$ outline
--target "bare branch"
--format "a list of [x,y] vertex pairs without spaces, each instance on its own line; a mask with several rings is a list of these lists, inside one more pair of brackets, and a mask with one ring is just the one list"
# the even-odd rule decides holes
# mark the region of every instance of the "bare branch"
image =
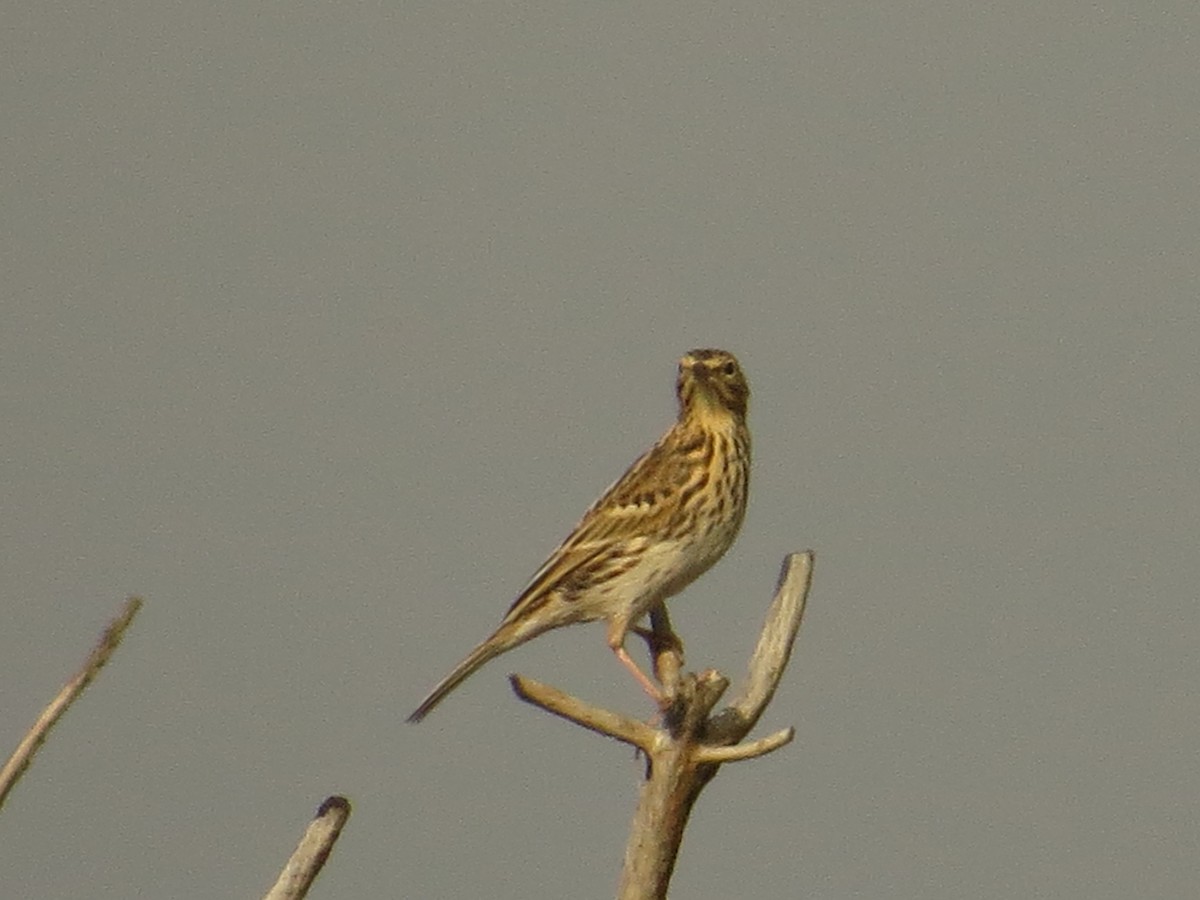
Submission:
[[649,757],[648,776],[642,787],[627,846],[618,896],[621,900],[660,900],[665,897],[682,837],[693,805],[724,762],[759,757],[789,743],[795,732],[790,728],[746,745],[740,745],[774,695],[788,661],[801,623],[812,575],[813,553],[793,554],[786,558],[766,622],[750,661],[748,679],[733,704],[716,715],[709,714],[728,685],[726,678],[713,671],[683,677],[668,719],[669,739],[664,734]]
[[655,675],[664,687],[666,696],[672,696],[677,692],[684,661],[684,651],[682,642],[674,631],[665,605],[659,604],[650,611],[651,630],[646,637],[654,664]]
[[632,745],[648,753],[654,745],[658,735],[657,730],[646,724],[626,716],[596,707],[543,683],[514,674],[510,676],[510,682],[516,694],[523,700],[590,730]]
[[795,729],[790,727],[752,742],[730,746],[702,747],[695,752],[694,759],[699,763],[712,763],[716,764],[760,757],[791,743],[795,734]]
[[747,732],[757,721],[773,697],[788,663],[805,612],[807,596],[812,582],[814,555],[811,551],[791,554],[785,558],[777,584],[776,593],[768,613],[757,645],[751,656],[746,680],[730,706],[738,715]]
[[264,900],[300,900],[306,896],[309,889],[324,865],[349,817],[351,809],[349,802],[345,797],[335,795],[328,798],[323,802],[275,884],[265,896]]
[[2,806],[10,791],[29,766],[34,756],[46,739],[49,732],[107,662],[121,641],[127,629],[143,604],[139,597],[129,597],[121,613],[106,629],[82,667],[66,684],[37,720],[0,771],[0,806]]
[[647,768],[627,845],[618,895],[619,900],[658,900],[665,897],[684,830],[694,804],[703,789],[725,762],[757,758],[791,743],[796,730],[788,728],[746,744],[741,744],[772,698],[788,662],[801,623],[812,578],[813,553],[807,552],[787,556],[762,632],[750,660],[748,677],[734,702],[714,716],[712,711],[730,684],[724,676],[712,669],[696,674],[681,674],[684,647],[672,630],[664,607],[651,611],[651,628],[636,630],[648,643],[656,675],[669,689],[670,703],[663,712],[663,727],[656,729],[622,715],[591,706],[555,688],[515,675],[510,677],[515,691],[523,699],[593,731],[636,746],[646,754]]

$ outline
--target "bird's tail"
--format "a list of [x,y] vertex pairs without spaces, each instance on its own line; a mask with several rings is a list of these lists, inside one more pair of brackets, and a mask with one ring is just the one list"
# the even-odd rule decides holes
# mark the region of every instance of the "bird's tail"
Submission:
[[452,691],[477,670],[493,658],[529,639],[532,635],[514,635],[503,626],[492,635],[480,644],[441,681],[432,690],[419,706],[406,720],[411,723],[419,722]]

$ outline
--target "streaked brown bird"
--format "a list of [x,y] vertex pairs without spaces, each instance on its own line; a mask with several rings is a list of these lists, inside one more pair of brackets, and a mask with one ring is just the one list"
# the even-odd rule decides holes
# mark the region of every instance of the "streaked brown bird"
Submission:
[[574,623],[606,620],[608,645],[652,697],[662,700],[661,692],[629,656],[623,645],[630,628],[652,609],[678,593],[709,568],[729,549],[739,531],[746,510],[751,451],[746,419],[749,385],[734,355],[718,349],[696,349],[681,357],[677,378],[678,418],[671,428],[588,509],[579,523],[536,573],[494,633],[476,647],[422,702],[407,721],[420,721],[457,686],[489,660],[549,630]]

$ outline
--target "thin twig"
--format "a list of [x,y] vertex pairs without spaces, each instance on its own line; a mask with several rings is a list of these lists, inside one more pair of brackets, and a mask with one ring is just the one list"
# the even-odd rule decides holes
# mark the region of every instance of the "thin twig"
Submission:
[[510,683],[518,697],[551,713],[595,732],[611,737],[647,752],[653,747],[659,732],[647,724],[623,715],[596,707],[557,689],[526,677],[514,674],[510,676]]
[[795,735],[795,729],[790,727],[752,742],[728,746],[707,746],[698,748],[693,757],[696,762],[703,764],[710,763],[717,764],[761,757],[790,743]]
[[121,641],[127,629],[142,605],[142,599],[131,596],[126,602],[121,613],[105,630],[97,644],[82,667],[62,689],[37,720],[0,771],[0,806],[2,806],[10,791],[29,766],[34,756],[46,739],[49,732],[107,662]]

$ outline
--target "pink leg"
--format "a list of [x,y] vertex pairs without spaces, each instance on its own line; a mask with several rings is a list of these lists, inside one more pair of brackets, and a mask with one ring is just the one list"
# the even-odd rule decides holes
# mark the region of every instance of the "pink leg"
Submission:
[[662,704],[664,698],[661,691],[637,665],[621,644],[612,648],[618,659],[634,676],[647,694],[658,704]]

